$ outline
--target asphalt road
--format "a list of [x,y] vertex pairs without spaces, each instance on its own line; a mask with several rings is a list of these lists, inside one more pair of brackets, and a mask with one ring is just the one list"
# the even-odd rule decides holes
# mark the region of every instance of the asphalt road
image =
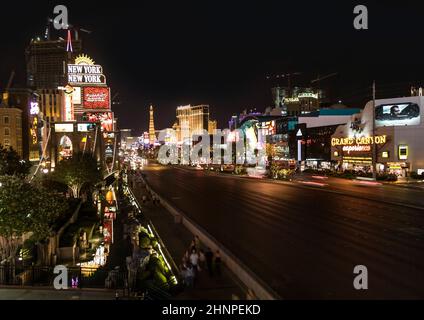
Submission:
[[[407,299],[424,298],[424,209],[385,203],[385,199],[394,202],[403,201],[411,205],[419,206],[423,199],[422,191],[394,187],[358,185],[327,181],[318,184],[290,183],[275,183],[262,180],[219,175],[192,170],[151,165],[144,168],[148,183],[161,195],[204,228],[231,251],[284,298],[291,299]],[[353,286],[354,275],[353,270],[356,265],[365,265],[368,270],[368,290],[355,290]]]

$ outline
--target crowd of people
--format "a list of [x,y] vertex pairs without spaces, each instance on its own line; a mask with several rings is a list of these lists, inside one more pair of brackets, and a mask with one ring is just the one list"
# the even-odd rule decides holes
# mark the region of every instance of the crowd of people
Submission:
[[192,288],[195,284],[197,278],[200,272],[207,270],[210,277],[217,276],[221,276],[221,266],[222,262],[219,250],[214,253],[212,251],[208,246],[205,251],[201,244],[199,237],[196,235],[192,241],[188,250],[184,254],[180,268],[181,272],[181,277],[186,287]]

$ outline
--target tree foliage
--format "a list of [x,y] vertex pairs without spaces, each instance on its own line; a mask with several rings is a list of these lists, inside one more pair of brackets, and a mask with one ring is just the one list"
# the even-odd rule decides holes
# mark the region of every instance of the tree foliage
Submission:
[[101,173],[97,166],[97,160],[88,154],[76,153],[71,158],[60,161],[56,167],[54,172],[52,175],[52,179],[59,182],[67,185],[72,191],[74,198],[79,198],[82,187],[93,185],[100,181],[101,181]]
[[65,198],[51,192],[38,185],[29,183],[15,176],[0,176],[0,256],[1,260],[15,258],[18,246],[22,243],[24,238],[30,236],[36,241],[40,241],[51,235],[53,224],[58,217],[67,212],[68,206]]
[[24,176],[28,174],[31,165],[29,163],[22,160],[17,152],[11,148],[5,148],[0,144],[0,175],[15,175]]

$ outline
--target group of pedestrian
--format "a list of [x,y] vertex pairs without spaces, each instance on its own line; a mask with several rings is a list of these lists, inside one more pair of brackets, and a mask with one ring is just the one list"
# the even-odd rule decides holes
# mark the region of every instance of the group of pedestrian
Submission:
[[156,195],[152,194],[152,203],[155,205],[159,205],[160,201],[158,197]]
[[215,255],[209,247],[205,251],[201,246],[200,238],[196,235],[192,241],[189,248],[184,255],[182,259],[181,271],[181,275],[186,286],[189,287],[194,287],[195,280],[199,272],[201,272],[206,269],[207,269],[210,277],[213,277],[215,274],[219,276],[221,275],[221,266],[222,262],[219,250],[216,250]]

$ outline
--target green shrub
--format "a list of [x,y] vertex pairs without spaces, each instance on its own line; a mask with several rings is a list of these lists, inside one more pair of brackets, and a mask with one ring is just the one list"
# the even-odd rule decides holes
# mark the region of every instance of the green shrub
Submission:
[[154,275],[154,280],[156,285],[160,287],[160,288],[165,290],[169,289],[168,280],[164,274],[158,270],[155,270]]
[[284,180],[290,179],[293,175],[294,174],[294,170],[288,169],[279,169],[276,174],[277,174],[277,179]]
[[139,236],[139,244],[140,248],[146,249],[149,245],[151,245],[151,241],[149,237],[143,233],[140,233]]
[[234,172],[235,174],[239,175],[246,174],[247,170],[246,172],[246,168],[240,165],[239,165],[235,167]]
[[378,175],[377,176],[377,180],[382,181],[392,182],[397,181],[398,178],[397,177],[395,174],[380,174]]

